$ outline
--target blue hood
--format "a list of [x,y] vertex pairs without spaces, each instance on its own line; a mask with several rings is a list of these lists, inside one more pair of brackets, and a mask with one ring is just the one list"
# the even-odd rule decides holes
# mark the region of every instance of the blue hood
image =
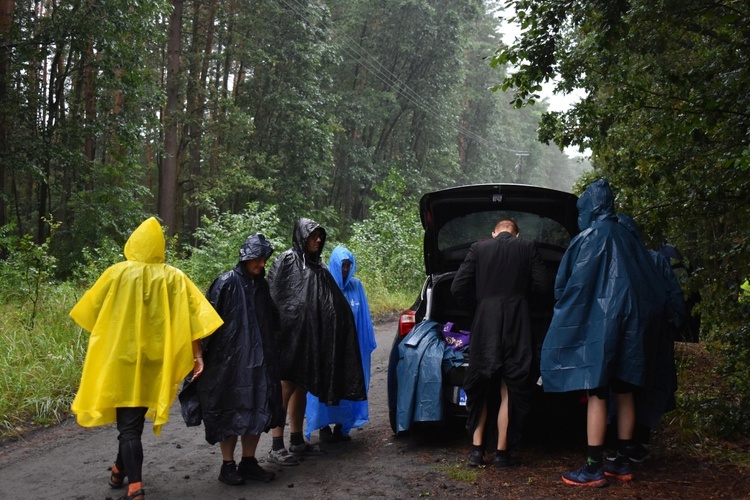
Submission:
[[577,201],[577,207],[579,212],[578,219],[578,226],[581,231],[589,228],[596,221],[615,216],[614,207],[614,198],[607,179],[599,179],[589,185]]
[[[329,260],[329,270],[337,284],[343,291],[346,288],[352,277],[356,271],[356,262],[354,256],[351,251],[342,246],[337,246],[332,253]],[[349,260],[351,263],[351,268],[345,280],[342,271],[342,264],[344,260]]]

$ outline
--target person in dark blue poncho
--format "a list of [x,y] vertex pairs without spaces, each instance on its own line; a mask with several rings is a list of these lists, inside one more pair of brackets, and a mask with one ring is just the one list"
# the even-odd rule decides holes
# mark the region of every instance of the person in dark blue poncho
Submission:
[[548,392],[587,391],[588,401],[587,421],[588,453],[587,464],[578,470],[564,473],[563,481],[571,485],[600,487],[607,484],[607,476],[627,481],[633,478],[629,461],[622,458],[604,465],[602,461],[607,421],[607,400],[611,389],[617,403],[618,447],[623,450],[631,446],[635,418],[634,389],[645,384],[650,353],[644,341],[646,333],[662,323],[667,307],[667,291],[650,255],[640,238],[619,220],[614,210],[614,199],[608,181],[599,179],[588,186],[578,201],[580,233],[571,242],[561,262],[555,282],[556,303],[552,320],[542,348],[541,369],[544,390]]
[[[333,250],[329,260],[328,269],[351,306],[357,330],[363,369],[365,390],[369,389],[371,354],[376,345],[369,307],[362,281],[353,276],[356,271],[356,262],[353,253],[341,245]],[[315,396],[308,392],[306,412],[306,436],[309,441],[312,432],[319,429],[321,440],[327,442],[349,441],[351,438],[349,434],[351,429],[361,427],[369,421],[368,401],[353,401],[343,400],[337,405],[327,406]],[[329,427],[334,423],[334,429]]]
[[[264,470],[255,457],[259,436],[284,422],[281,387],[276,355],[275,334],[280,326],[279,314],[271,298],[269,286],[264,277],[266,262],[274,250],[263,234],[257,233],[248,237],[240,250],[237,265],[214,280],[205,295],[225,322],[212,336],[204,340],[202,346],[205,366],[203,376],[185,388],[179,396],[187,425],[199,425],[201,418],[204,424],[206,441],[213,445],[219,441],[223,460],[219,480],[230,485],[243,484],[246,479],[267,482],[275,478],[275,474]],[[234,460],[234,452],[239,436],[242,446],[242,459],[238,467]],[[192,410],[194,418],[188,418]]]
[[[667,314],[663,317],[663,323],[654,323],[651,331],[646,332],[645,347],[649,360],[647,364],[647,375],[643,385],[634,391],[634,397],[636,413],[632,447],[611,453],[605,458],[612,461],[616,460],[618,455],[627,457],[631,462],[638,463],[649,457],[650,453],[645,445],[649,443],[651,429],[658,424],[663,414],[676,408],[675,392],[678,386],[674,350],[674,340],[678,338],[678,333],[685,324],[687,317],[687,311],[683,293],[677,278],[672,269],[667,254],[649,248],[648,252],[657,270],[667,292],[668,300]],[[627,214],[618,214],[618,221],[628,227],[640,240],[641,231],[634,219]],[[613,415],[616,406],[609,409],[609,415]],[[679,255],[673,245],[671,250]],[[616,421],[609,426],[616,427]]]

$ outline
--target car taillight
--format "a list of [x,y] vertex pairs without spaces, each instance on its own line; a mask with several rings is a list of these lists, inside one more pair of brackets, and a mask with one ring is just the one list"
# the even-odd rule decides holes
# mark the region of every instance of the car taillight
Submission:
[[399,336],[403,336],[409,333],[413,328],[416,322],[415,316],[416,312],[412,310],[407,310],[402,313],[399,318],[399,322],[398,329]]

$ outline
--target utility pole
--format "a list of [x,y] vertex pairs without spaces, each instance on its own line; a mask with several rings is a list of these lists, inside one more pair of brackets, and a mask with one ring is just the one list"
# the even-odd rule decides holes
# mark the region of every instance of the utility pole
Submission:
[[525,168],[526,158],[529,157],[529,152],[521,151],[516,153],[517,159],[518,157],[517,163],[515,167],[517,171],[517,176],[516,183],[523,183],[524,179],[524,172]]

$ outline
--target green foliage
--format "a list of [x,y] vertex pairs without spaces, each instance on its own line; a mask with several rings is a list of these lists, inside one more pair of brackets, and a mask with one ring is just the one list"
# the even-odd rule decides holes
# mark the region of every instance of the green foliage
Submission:
[[[357,259],[358,274],[365,285],[369,295],[373,290],[380,289],[389,294],[399,291],[407,291],[411,293],[409,300],[413,301],[424,279],[424,267],[422,249],[423,230],[418,218],[418,200],[407,192],[405,180],[394,169],[384,182],[374,188],[380,197],[373,204],[370,217],[364,221],[353,224],[351,237],[347,245]],[[401,304],[401,308],[408,307],[411,303]]]
[[[2,303],[16,302],[24,306],[29,305],[30,309],[23,307],[23,322],[27,328],[33,328],[42,299],[43,289],[51,284],[57,264],[57,259],[49,253],[49,238],[43,243],[39,245],[35,243],[29,235],[17,236],[13,225],[8,225],[0,228],[0,253],[8,256],[0,261],[0,295]],[[59,224],[47,221],[54,230]]]
[[210,216],[203,216],[202,225],[194,234],[198,244],[187,259],[167,261],[185,272],[198,287],[204,290],[222,273],[232,269],[237,263],[240,248],[248,236],[256,232],[262,232],[275,248],[275,253],[268,262],[269,267],[275,256],[289,246],[282,234],[292,233],[281,227],[275,206],[263,206],[258,203],[249,203],[243,211],[236,214],[215,212]]
[[0,437],[16,436],[36,426],[44,426],[61,421],[69,415],[70,405],[77,389],[88,339],[87,334],[74,325],[68,314],[76,300],[75,289],[69,285],[50,284],[46,282],[39,297],[37,321],[30,328],[27,319],[31,305],[20,301],[5,302],[0,305],[0,416]]
[[677,245],[694,270],[686,289],[701,292],[702,337],[722,352],[721,360],[731,388],[730,404],[742,409],[750,397],[750,370],[747,363],[746,320],[736,306],[736,288],[750,273],[750,179],[747,175],[747,160],[750,147],[750,95],[746,90],[750,49],[746,42],[750,11],[743,2],[695,0],[680,2],[656,2],[632,0],[577,2],[572,1],[516,0],[511,2],[523,32],[517,44],[497,50],[495,64],[514,64],[518,69],[504,79],[503,86],[514,91],[516,104],[522,105],[535,99],[540,84],[556,77],[560,93],[581,87],[587,95],[568,112],[542,115],[540,138],[592,150],[595,175],[607,177],[617,191],[618,210],[635,216],[650,246],[656,248],[666,241]]

